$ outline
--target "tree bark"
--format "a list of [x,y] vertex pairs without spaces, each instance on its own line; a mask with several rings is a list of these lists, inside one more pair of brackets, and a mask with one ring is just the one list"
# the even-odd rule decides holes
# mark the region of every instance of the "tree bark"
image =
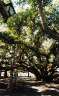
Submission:
[[43,7],[42,0],[37,0],[38,9],[39,15],[40,13],[40,17],[41,23],[42,31],[45,31],[46,29],[46,19]]
[[[12,15],[10,14],[10,10],[7,11],[7,6],[11,7],[13,9],[13,12],[15,13],[15,11],[12,2],[10,1],[10,3],[6,4],[4,2],[0,0],[0,12],[4,20],[6,22],[8,18],[9,17]],[[10,8],[9,8],[10,9]]]
[[0,1],[0,12],[4,19],[6,21],[8,17],[8,14],[5,9],[5,5],[3,1]]

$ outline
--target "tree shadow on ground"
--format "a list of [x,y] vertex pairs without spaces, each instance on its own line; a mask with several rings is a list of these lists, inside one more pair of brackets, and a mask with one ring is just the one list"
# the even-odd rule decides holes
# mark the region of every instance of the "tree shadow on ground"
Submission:
[[29,85],[20,85],[16,87],[11,90],[0,90],[0,96],[59,96],[59,90],[58,90],[55,88],[54,90],[50,89],[46,89],[43,91],[37,91],[39,90],[31,87],[33,86]]

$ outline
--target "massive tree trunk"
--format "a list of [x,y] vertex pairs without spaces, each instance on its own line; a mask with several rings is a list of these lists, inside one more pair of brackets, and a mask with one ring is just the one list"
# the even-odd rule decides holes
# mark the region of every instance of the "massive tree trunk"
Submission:
[[38,9],[39,15],[40,13],[40,17],[41,23],[42,31],[45,31],[46,29],[46,19],[43,7],[42,0],[37,0]]

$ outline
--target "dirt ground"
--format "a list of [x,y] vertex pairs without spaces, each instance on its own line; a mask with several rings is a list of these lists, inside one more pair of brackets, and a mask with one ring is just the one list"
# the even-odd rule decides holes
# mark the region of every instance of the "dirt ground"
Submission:
[[[26,77],[21,76],[19,77],[18,78],[16,83],[16,87],[14,84],[13,88],[11,87],[12,88],[6,88],[6,86],[4,87],[3,83],[2,85],[0,80],[0,96],[59,96],[59,82],[49,83],[44,82],[40,81],[36,81],[34,77],[30,78],[32,77],[24,76]],[[3,78],[2,82],[8,83],[9,81],[9,79],[7,78],[4,80]],[[12,84],[10,85],[12,86]]]
[[0,96],[59,96],[59,84],[51,83],[44,83],[40,81],[29,81],[31,82],[27,81],[29,82],[18,82],[16,87],[13,87],[13,89],[0,89]]

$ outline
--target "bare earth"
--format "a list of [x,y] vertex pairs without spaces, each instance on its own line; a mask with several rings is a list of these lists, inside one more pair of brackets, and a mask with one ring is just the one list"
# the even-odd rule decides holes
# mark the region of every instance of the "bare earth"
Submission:
[[0,89],[0,96],[59,96],[59,84],[49,83],[50,84],[46,83],[42,83],[41,81],[32,81],[28,82],[25,83],[23,82],[19,82],[16,87],[15,86],[12,90],[10,89]]

